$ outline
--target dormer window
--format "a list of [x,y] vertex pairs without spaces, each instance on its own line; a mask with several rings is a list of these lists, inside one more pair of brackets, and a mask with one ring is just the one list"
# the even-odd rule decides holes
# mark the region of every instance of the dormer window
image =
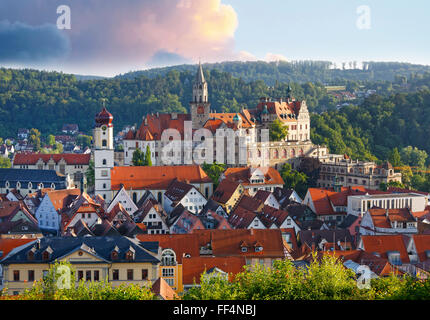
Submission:
[[119,249],[116,245],[115,247],[111,253],[111,260],[117,260],[118,258]]
[[49,246],[42,254],[42,260],[47,261],[50,259],[50,256],[53,251],[52,250]]
[[34,255],[35,249],[34,247],[28,252],[27,256],[28,260],[34,260]]
[[135,251],[133,247],[130,246],[130,247],[126,253],[126,260],[130,260],[128,261],[134,260],[135,255]]
[[248,248],[246,247],[242,247],[241,250],[241,252],[246,253],[248,250]]

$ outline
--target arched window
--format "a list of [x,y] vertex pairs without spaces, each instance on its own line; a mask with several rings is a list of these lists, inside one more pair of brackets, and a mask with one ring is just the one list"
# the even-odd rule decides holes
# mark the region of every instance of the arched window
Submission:
[[278,150],[275,150],[274,154],[274,158],[277,159],[279,158],[279,154]]
[[295,149],[291,149],[291,157],[294,158],[295,156]]
[[287,150],[285,149],[283,149],[283,158],[287,158]]
[[300,152],[300,156],[303,156],[304,154],[304,152],[302,148],[301,148],[299,152]]
[[167,249],[163,250],[161,258],[161,264],[164,266],[171,266],[176,265],[176,255],[174,251],[170,249]]
[[261,152],[262,151],[258,150],[258,157],[261,158]]
[[104,139],[102,141],[102,146],[105,147],[107,146],[107,141],[108,140]]
[[103,159],[103,165],[106,165],[107,163],[106,159]]

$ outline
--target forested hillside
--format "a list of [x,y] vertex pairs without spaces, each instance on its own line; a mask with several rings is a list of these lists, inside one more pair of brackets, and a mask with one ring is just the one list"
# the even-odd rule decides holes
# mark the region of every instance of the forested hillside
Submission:
[[[191,86],[196,71],[183,71],[171,70],[163,76],[147,77],[142,75],[132,79],[119,78],[95,80],[78,81],[75,76],[60,73],[29,70],[0,69],[0,138],[16,137],[18,128],[36,128],[44,134],[58,133],[64,123],[77,123],[82,131],[90,135],[93,124],[94,116],[101,108],[101,98],[108,98],[107,106],[115,118],[115,132],[127,125],[140,124],[143,114],[159,112],[187,112],[191,94]],[[352,91],[359,88],[376,89],[377,93],[364,100],[356,100],[348,106],[336,108],[337,103],[322,83],[290,83],[294,96],[298,99],[306,99],[311,112],[318,111],[311,116],[311,137],[314,143],[325,144],[329,146],[331,152],[348,154],[354,158],[369,159],[388,159],[396,146],[399,150],[411,145],[430,154],[430,72],[425,74],[397,75],[394,81],[358,81],[340,80],[337,84],[344,83],[347,90]],[[286,95],[288,83],[279,81],[271,87],[261,80],[247,82],[228,73],[213,69],[204,71],[208,83],[212,109],[221,112],[235,112],[247,107],[254,107],[261,96],[282,97]]]
[[[311,82],[320,82],[326,84],[337,84],[343,81],[394,81],[396,77],[408,77],[412,74],[430,72],[430,66],[416,65],[408,63],[388,62],[364,62],[361,67],[353,62],[337,66],[338,69],[333,69],[333,63],[325,61],[306,61],[288,62],[284,61],[274,62],[269,62],[258,61],[256,62],[227,62],[208,64],[203,65],[205,70],[210,70],[215,69],[219,71],[229,73],[234,77],[241,78],[248,82],[256,80],[263,80],[269,85],[273,86],[277,82],[296,82],[300,83]],[[147,70],[131,72],[118,76],[120,78],[132,79],[139,76],[143,76],[151,78],[158,76],[163,76],[172,70],[193,72],[197,69],[195,65],[181,65],[171,67],[155,68]]]
[[[108,98],[107,106],[115,118],[115,129],[122,129],[125,125],[140,124],[143,115],[154,112],[187,112],[191,98],[191,86],[196,72],[180,72],[173,70],[162,77],[149,78],[142,76],[132,79],[109,79],[78,81],[75,76],[60,73],[29,70],[0,69],[0,137],[15,136],[19,127],[36,128],[43,133],[54,133],[59,131],[64,123],[77,123],[82,130],[89,134],[93,124],[94,116],[101,108],[101,98]],[[215,69],[205,73],[209,86],[211,109],[218,111],[238,111],[243,107],[254,107],[261,96],[281,97],[286,95],[287,83],[278,84],[274,88],[270,88],[262,81],[247,82]],[[306,98],[311,109],[319,105],[329,105],[334,103],[327,95],[323,85],[309,83],[302,85],[291,83],[296,98]]]

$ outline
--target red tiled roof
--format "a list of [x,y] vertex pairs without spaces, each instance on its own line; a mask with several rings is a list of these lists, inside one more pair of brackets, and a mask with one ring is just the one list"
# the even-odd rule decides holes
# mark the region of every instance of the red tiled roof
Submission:
[[278,209],[265,205],[259,216],[260,220],[268,227],[273,223],[278,227],[280,227],[285,220],[286,220],[289,215],[288,211]]
[[[280,229],[238,229],[234,230],[195,230],[193,234],[198,234],[201,245],[204,245],[211,241],[212,247],[212,255],[220,257],[223,256],[240,256],[262,258],[271,258],[284,257],[284,250],[282,237]],[[263,247],[263,250],[259,252],[255,252],[253,247],[248,248],[248,250],[245,254],[241,250],[240,244],[243,240],[251,246],[252,246],[257,242],[261,243]]]
[[391,228],[391,223],[389,223],[393,221],[406,222],[415,222],[414,218],[410,212],[408,208],[398,209],[388,209],[376,208],[372,208],[368,210],[373,222],[374,226],[380,228]]
[[132,189],[136,190],[147,189],[166,189],[175,178],[179,181],[187,181],[187,183],[209,183],[211,180],[199,165],[183,165],[181,166],[146,166],[132,167],[134,166],[114,167],[111,171],[111,186],[112,190],[119,190],[122,184],[128,190]]
[[174,129],[178,130],[182,139],[184,136],[184,122],[191,120],[191,114],[177,114],[177,119],[172,119],[172,114],[161,114],[157,115],[149,114],[146,117],[146,125],[144,120],[139,129],[135,132],[129,131],[124,139],[127,140],[144,140],[149,137],[153,138],[149,140],[161,140],[162,132],[166,129]]
[[369,266],[370,270],[376,274],[381,277],[388,276],[393,273],[396,275],[403,274],[398,268],[390,264],[388,260],[385,258],[378,257],[371,253],[366,251],[360,250],[351,250],[349,251],[329,251],[321,252],[320,254],[332,255],[342,259],[343,262],[350,260],[355,262],[361,265],[365,265]]
[[409,240],[408,236],[402,235],[364,235],[360,237],[363,242],[364,250],[371,253],[375,252],[379,253],[381,257],[388,259],[387,252],[394,251],[399,251],[401,260],[404,263],[408,263],[410,262],[406,247]]
[[237,229],[241,229],[248,228],[257,216],[254,212],[248,210],[242,207],[238,207],[229,215],[228,222],[233,228]]
[[171,183],[165,193],[164,196],[171,200],[174,204],[182,200],[193,187],[192,185],[182,182],[176,180],[176,179],[171,182]]
[[255,193],[254,198],[259,200],[263,202],[263,204],[272,193],[270,191],[264,190],[258,190],[256,194]]
[[200,248],[198,239],[198,235],[192,233],[190,234],[142,234],[136,236],[141,241],[159,241],[159,246],[163,249],[172,249],[176,253],[176,257],[179,264],[182,264],[184,254],[188,254],[192,257],[198,257],[200,253]]
[[15,248],[16,248],[25,244],[32,241],[35,241],[35,239],[0,239],[0,251],[4,252],[0,258],[0,260],[4,258],[7,254]]
[[244,114],[240,113],[210,113],[210,117],[213,118],[220,120],[223,122],[230,128],[234,126],[233,118],[238,114],[242,120],[242,128],[251,128],[255,125],[250,118],[247,118]]
[[256,108],[257,112],[263,111],[264,107],[267,106],[267,111],[271,114],[276,114],[281,121],[285,122],[292,121],[296,121],[296,119],[287,116],[286,119],[282,118],[281,114],[291,115],[293,114],[298,116],[301,108],[301,101],[295,100],[289,102],[285,101],[281,102],[275,101],[260,102]]
[[48,195],[54,207],[57,211],[60,210],[70,203],[70,201],[74,199],[80,195],[81,193],[79,189],[73,188],[75,189],[54,190],[45,192],[47,196]]
[[430,251],[430,234],[421,234],[419,235],[414,235],[412,236],[419,259],[420,262],[424,262],[428,259],[426,253],[426,251]]
[[179,298],[177,294],[168,284],[164,279],[160,277],[152,284],[151,290],[154,294],[159,296],[163,298],[161,299],[168,300],[174,300]]
[[112,222],[118,214],[119,213],[121,212],[128,221],[133,221],[129,214],[128,213],[122,205],[122,204],[118,202],[112,209],[110,212],[106,213],[105,213],[104,217],[108,219],[108,221]]
[[240,183],[238,182],[231,181],[227,179],[223,179],[220,183],[215,191],[212,196],[212,199],[217,202],[225,204],[232,196],[240,186]]
[[215,267],[229,274],[230,275],[229,279],[232,280],[233,276],[243,271],[243,266],[247,263],[244,257],[233,256],[231,257],[199,257],[183,258],[183,284],[186,285],[199,284],[201,275],[204,271],[208,272],[207,271]]
[[[261,167],[257,168],[245,167],[237,167],[235,168],[229,168],[224,172],[224,176],[228,179],[232,181],[236,181],[241,183],[244,185],[283,185],[284,182],[281,176],[277,170],[271,167]],[[252,175],[252,171],[257,169],[261,170],[265,177],[264,183],[251,183],[249,179]]]
[[45,164],[52,158],[55,163],[57,163],[63,159],[69,165],[89,165],[91,154],[49,154],[27,153],[16,153],[13,161],[13,165],[34,165],[41,159]]
[[237,204],[236,208],[240,208],[245,209],[252,212],[261,211],[262,207],[263,209],[264,204],[263,202],[257,199],[244,194],[240,200]]

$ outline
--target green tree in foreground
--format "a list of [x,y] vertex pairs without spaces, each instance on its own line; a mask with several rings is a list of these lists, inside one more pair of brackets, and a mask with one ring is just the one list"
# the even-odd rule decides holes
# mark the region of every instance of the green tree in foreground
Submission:
[[201,167],[214,183],[214,188],[216,188],[217,187],[219,183],[219,179],[221,175],[226,169],[226,168],[225,164],[220,164],[215,161],[211,164],[204,163]]
[[95,165],[93,160],[90,160],[88,168],[85,174],[86,174],[87,184],[89,186],[94,186],[95,182]]
[[145,156],[145,160],[144,162],[146,166],[152,166],[151,153],[149,146],[150,145],[147,145],[146,150]]
[[50,134],[49,136],[48,134],[47,141],[47,145],[52,146],[54,146],[56,142],[55,140],[55,136]]
[[0,168],[11,168],[11,162],[9,158],[3,157],[0,156]]
[[145,153],[138,148],[133,153],[132,158],[132,162],[133,166],[145,166]]
[[286,188],[291,188],[295,190],[300,196],[303,196],[306,192],[308,187],[307,182],[309,177],[305,174],[296,170],[293,170],[290,164],[289,163],[285,163],[279,171],[282,178],[283,178],[284,182]]
[[269,133],[270,141],[284,141],[288,134],[288,127],[283,125],[281,121],[279,119],[275,119],[271,125],[270,124]]
[[34,151],[39,151],[41,147],[41,142],[40,138],[41,134],[38,129],[32,128],[29,133],[29,137],[28,142],[34,146]]
[[[35,282],[32,288],[25,291],[19,298],[23,300],[154,300],[155,298],[149,287],[141,286],[133,284],[125,285],[121,285],[118,287],[113,287],[107,280],[95,282],[87,282],[82,279],[77,284],[75,275],[76,273],[74,268],[69,262],[57,262],[51,266],[46,276],[38,282]],[[70,269],[70,277],[64,277],[64,272]]]
[[379,189],[383,191],[388,191],[386,190],[390,187],[405,188],[405,185],[400,182],[396,181],[391,181],[387,183],[381,182],[379,188]]
[[424,281],[419,281],[409,277],[398,277],[391,275],[385,278],[371,279],[370,288],[360,289],[357,284],[357,277],[353,271],[344,267],[341,261],[334,256],[325,255],[320,259],[314,254],[313,259],[308,268],[297,268],[288,260],[276,261],[271,268],[259,264],[244,266],[245,270],[230,280],[220,277],[211,277],[204,273],[200,279],[200,286],[195,286],[184,294],[183,299],[188,300],[277,300],[370,300],[393,299],[430,299],[430,280]]

